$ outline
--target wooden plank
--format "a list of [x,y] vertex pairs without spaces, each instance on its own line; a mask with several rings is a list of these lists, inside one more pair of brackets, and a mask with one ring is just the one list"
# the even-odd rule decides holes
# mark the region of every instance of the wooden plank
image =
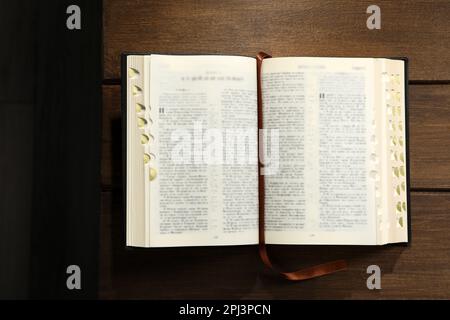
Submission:
[[411,176],[412,186],[416,188],[450,188],[450,85],[415,85],[410,87],[410,154]]
[[222,1],[208,0],[202,1],[104,0],[104,79],[119,79],[119,61],[121,52],[189,53],[198,54],[216,53],[221,54],[238,54],[252,56],[262,50],[278,56],[406,56],[410,58],[410,79],[419,80],[450,80],[450,70],[447,66],[448,54],[450,50],[450,2],[446,0],[396,1],[379,0],[375,3],[381,8],[381,30],[369,30],[366,26],[368,2],[352,1],[311,0],[274,2],[269,0],[233,1]]
[[[99,85],[101,81],[101,1],[81,0],[76,2],[82,9],[81,30],[68,30],[65,23],[67,7],[74,3],[69,0],[53,0],[39,3],[37,13],[37,34],[38,44],[36,48],[36,104],[34,120],[34,136],[35,148],[34,157],[33,200],[31,243],[31,298],[80,298],[96,298],[98,289],[98,247],[100,200],[100,188],[99,179],[101,96]],[[66,269],[71,265],[78,265],[81,270],[81,290],[68,290],[66,283],[67,277]]]
[[[264,268],[259,258],[256,246],[173,248],[131,250],[125,248],[124,226],[121,197],[121,193],[103,192],[102,197],[101,252],[100,273],[101,284],[99,296],[105,298],[211,299],[216,298],[243,299],[285,299],[398,298],[450,298],[450,255],[446,254],[450,249],[450,193],[412,193],[412,230],[413,238],[410,246],[397,245],[376,247],[355,246],[271,246],[270,251],[277,263],[287,269],[293,269],[318,263],[337,258],[348,259],[349,269],[335,274],[298,283],[289,282],[274,275]],[[382,273],[382,290],[368,290],[366,286],[367,267],[373,264],[380,266]]]
[[30,277],[30,222],[32,214],[33,134],[34,90],[35,80],[35,29],[34,20],[37,3],[31,0],[19,0],[15,1],[0,1],[0,37],[2,44],[0,56],[0,148],[2,155],[0,159],[0,293],[0,299],[25,299],[29,297]]
[[[410,85],[410,105],[409,110],[411,178],[411,187],[416,188],[450,188],[450,85]],[[121,188],[121,174],[122,168],[121,151],[120,86],[112,85],[103,85],[102,146],[102,185],[104,189]]]
[[32,0],[17,0],[13,1],[2,1],[0,4],[0,38],[2,41],[2,48],[0,52],[0,102],[25,103],[33,103],[34,99],[34,89],[35,79],[33,75],[35,68],[35,57],[34,52],[36,43],[35,38],[35,22],[37,2]]
[[30,240],[30,223],[32,211],[32,185],[33,161],[33,112],[34,106],[30,104],[0,104],[0,149],[3,156],[0,157],[0,274],[0,299],[24,299],[28,297],[29,282]]

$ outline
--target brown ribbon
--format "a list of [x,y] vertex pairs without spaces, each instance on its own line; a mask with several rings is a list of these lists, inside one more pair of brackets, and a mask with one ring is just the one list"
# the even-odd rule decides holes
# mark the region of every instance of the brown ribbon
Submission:
[[[277,270],[273,265],[268,255],[265,240],[265,225],[264,202],[264,176],[261,172],[263,165],[259,160],[259,182],[258,180],[259,188],[259,253],[262,260],[266,266],[280,274],[287,279],[295,281],[304,280],[321,276],[346,269],[347,265],[345,260],[339,260],[291,272],[285,272]],[[262,130],[263,124],[261,74],[262,61],[266,58],[271,58],[271,56],[261,51],[257,56],[257,77],[258,119],[258,128]],[[258,140],[258,150],[263,147],[262,136],[260,136]]]

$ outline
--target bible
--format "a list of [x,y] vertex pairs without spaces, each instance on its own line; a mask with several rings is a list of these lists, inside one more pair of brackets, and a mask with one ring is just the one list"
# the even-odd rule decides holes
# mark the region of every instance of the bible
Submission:
[[410,228],[407,96],[407,58],[269,57],[259,62],[253,57],[213,55],[122,54],[122,99],[124,187],[126,222],[126,245],[132,247],[162,247],[248,245],[261,243],[261,213],[264,221],[262,228],[265,243],[282,245],[379,245],[410,242]]

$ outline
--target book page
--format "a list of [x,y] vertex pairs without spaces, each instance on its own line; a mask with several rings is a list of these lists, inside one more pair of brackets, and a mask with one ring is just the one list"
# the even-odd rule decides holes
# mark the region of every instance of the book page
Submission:
[[143,106],[145,102],[141,91],[144,85],[144,78],[142,74],[144,70],[144,58],[141,56],[129,56],[127,60],[127,70],[125,71],[127,75],[126,96],[126,111],[125,115],[126,121],[126,159],[124,159],[126,163],[126,242],[128,246],[135,246],[142,247],[146,245],[145,214],[145,206],[144,201],[146,185],[144,181],[144,175],[146,168],[143,160],[143,156],[146,146],[140,143],[140,138],[144,128],[140,128],[139,124],[139,120],[142,116],[142,110],[137,111],[137,106]]
[[271,156],[279,155],[279,170],[265,176],[265,191],[266,239],[269,244],[377,244],[374,179],[371,167],[372,134],[374,77],[373,72],[373,59],[351,58],[272,58],[264,60],[262,68],[263,113],[265,129],[279,130],[279,146]]
[[153,162],[158,177],[148,183],[149,246],[192,246],[256,244],[258,239],[257,136],[256,59],[234,56],[177,56],[153,55],[145,68],[150,70],[149,90],[152,121],[152,134],[151,151],[155,158]]
[[408,242],[408,226],[409,222],[408,212],[409,208],[408,199],[408,163],[406,127],[407,123],[406,110],[405,71],[405,64],[403,60],[381,59],[375,59],[375,70],[377,81],[375,88],[377,93],[375,103],[379,106],[375,121],[377,142],[376,146],[378,158],[378,166],[379,178],[376,183],[377,194],[376,198],[378,233],[378,244],[382,244],[402,242]]

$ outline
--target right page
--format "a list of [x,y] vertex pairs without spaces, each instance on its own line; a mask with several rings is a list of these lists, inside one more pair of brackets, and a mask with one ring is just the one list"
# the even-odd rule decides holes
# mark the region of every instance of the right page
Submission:
[[[400,101],[395,101],[394,111],[404,115],[404,100],[399,89],[392,93],[386,85],[388,62],[403,64],[403,61],[365,58],[272,58],[264,60],[262,68],[263,118],[266,137],[278,137],[278,143],[265,143],[270,160],[278,159],[278,168],[265,173],[265,225],[267,244],[341,244],[370,245],[406,241],[400,234],[408,233],[394,230],[396,221],[394,200],[392,196],[392,179],[386,177],[389,164],[385,159],[389,157],[386,142],[393,139],[386,131],[386,114],[380,110],[388,100],[400,97]],[[406,179],[404,185],[399,182],[400,191],[404,191],[405,201],[398,200],[406,213]],[[392,81],[402,83],[404,73],[397,72]],[[399,136],[395,142],[399,145],[399,138],[404,146],[405,136]],[[398,177],[406,171],[398,165]],[[406,226],[406,216],[402,222]]]

